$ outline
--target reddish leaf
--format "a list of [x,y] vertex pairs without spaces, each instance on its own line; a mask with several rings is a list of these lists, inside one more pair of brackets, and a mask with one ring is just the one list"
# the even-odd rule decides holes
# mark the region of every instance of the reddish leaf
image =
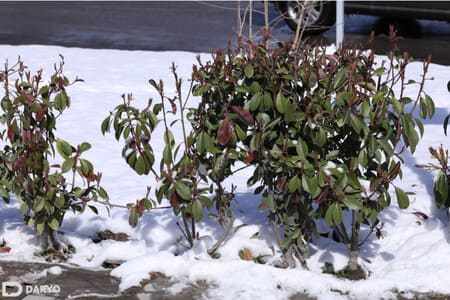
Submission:
[[177,194],[176,193],[172,193],[171,200],[170,198],[170,203],[171,207],[175,208],[176,207],[178,206],[179,202],[179,198]]
[[32,95],[26,94],[24,96],[26,101],[28,105],[31,105],[33,103],[34,99]]
[[428,215],[422,212],[417,211],[412,214],[414,214],[418,217],[420,217],[424,219],[425,220],[426,220],[430,217]]
[[138,210],[140,215],[142,215],[142,214],[146,209],[145,205],[145,201],[144,200],[140,200],[138,206]]
[[325,200],[329,193],[329,189],[327,188],[323,190],[322,190],[321,194],[319,196],[316,200],[317,204],[319,204],[319,205]]
[[41,121],[44,119],[45,113],[44,109],[41,107],[39,107],[35,113],[35,115],[36,121],[40,122]]
[[228,118],[225,118],[225,119],[220,127],[219,126],[218,133],[218,143],[224,146],[228,144],[231,140],[232,136],[232,128],[228,120]]
[[8,125],[7,135],[10,141],[13,142],[14,136],[15,135],[14,128],[10,125],[9,127]]
[[92,182],[97,180],[97,176],[91,171],[86,177],[86,180],[90,182]]
[[249,125],[251,126],[254,125],[255,122],[253,116],[250,114],[251,113],[242,107],[238,106],[232,106],[231,108],[233,111],[235,113]]
[[245,161],[247,164],[251,163],[254,159],[256,155],[256,151],[254,151],[250,153],[249,154]]
[[11,248],[6,246],[4,247],[0,247],[0,253],[9,253],[11,250]]
[[253,260],[253,256],[251,251],[247,248],[244,248],[240,250],[238,254],[239,254],[239,256],[242,260],[251,261]]
[[23,141],[27,143],[28,142],[31,140],[31,135],[29,130],[22,130],[22,137]]

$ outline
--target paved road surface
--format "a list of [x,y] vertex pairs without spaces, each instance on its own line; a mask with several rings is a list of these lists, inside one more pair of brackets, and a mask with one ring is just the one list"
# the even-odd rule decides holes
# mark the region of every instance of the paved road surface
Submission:
[[[184,50],[198,52],[208,52],[212,49],[225,47],[228,40],[234,41],[237,24],[237,2],[188,1],[114,2],[61,2],[57,1],[45,2],[0,1],[0,44],[35,44],[58,45],[74,47],[121,49],[136,50]],[[376,31],[379,36],[376,40],[375,47],[378,53],[383,54],[389,48],[383,37],[390,22],[395,22],[401,34],[406,37],[400,44],[402,49],[410,51],[416,57],[424,57],[432,52],[434,62],[450,65],[450,56],[447,51],[450,47],[450,24],[446,22],[426,21],[415,22],[411,21],[401,22],[365,16],[351,16],[347,15],[345,19],[346,40],[365,41],[371,31]],[[273,37],[281,40],[290,38],[293,34],[280,18],[274,7],[270,3],[270,19],[274,22]],[[324,34],[314,39],[323,39],[328,43],[334,43],[335,30],[331,29]],[[263,15],[254,13],[253,23],[255,28],[261,27],[264,23]],[[263,10],[263,3],[258,1],[254,3],[256,10]],[[245,6],[247,2],[241,1],[241,7]]]

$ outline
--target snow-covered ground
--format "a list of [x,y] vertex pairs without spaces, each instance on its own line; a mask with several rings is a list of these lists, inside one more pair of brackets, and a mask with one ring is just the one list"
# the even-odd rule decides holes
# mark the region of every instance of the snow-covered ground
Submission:
[[[259,201],[245,185],[246,172],[232,178],[227,184],[233,183],[238,186],[235,227],[245,224],[229,236],[219,251],[221,258],[213,259],[206,252],[222,232],[216,222],[206,220],[199,224],[200,240],[192,250],[186,250],[176,242],[181,235],[170,210],[156,210],[145,214],[134,230],[128,224],[128,211],[113,207],[110,217],[101,206],[99,216],[87,211],[82,215],[67,214],[59,239],[76,247],[76,252],[69,262],[88,267],[99,267],[106,259],[126,261],[111,273],[121,279],[120,289],[124,290],[150,277],[149,272],[161,272],[187,283],[202,280],[208,281],[213,287],[204,294],[209,299],[283,299],[297,292],[305,292],[320,299],[367,299],[392,298],[395,292],[432,292],[450,294],[450,251],[449,222],[445,212],[435,209],[432,194],[433,175],[415,167],[415,163],[425,163],[431,160],[428,150],[429,146],[449,145],[448,138],[443,134],[442,123],[450,105],[450,95],[447,90],[450,67],[432,64],[428,76],[435,79],[426,83],[426,90],[436,102],[436,114],[432,121],[425,121],[425,134],[414,155],[406,154],[403,180],[397,182],[404,190],[414,192],[409,209],[401,210],[394,204],[381,213],[381,219],[385,224],[382,230],[383,239],[373,238],[363,246],[360,263],[371,273],[367,280],[353,282],[322,273],[321,269],[325,262],[332,262],[337,270],[347,263],[347,252],[345,247],[327,239],[319,239],[311,248],[311,256],[308,260],[310,271],[300,269],[282,269],[241,260],[238,254],[240,249],[247,248],[255,255],[272,255],[275,248],[275,260],[280,254],[266,220],[266,214],[257,212]],[[121,158],[121,144],[116,142],[112,135],[101,136],[100,123],[119,102],[123,93],[133,93],[137,106],[145,106],[148,97],[158,97],[148,83],[149,78],[165,80],[166,90],[174,90],[169,68],[173,60],[178,66],[179,73],[187,82],[196,54],[187,52],[154,52],[80,49],[49,46],[0,46],[0,61],[7,59],[13,64],[19,54],[31,71],[44,68],[44,79],[51,75],[53,64],[58,62],[60,53],[65,57],[65,74],[72,79],[76,76],[86,80],[69,88],[68,92],[72,99],[72,106],[57,123],[57,135],[73,144],[87,141],[93,146],[86,156],[103,175],[102,183],[108,192],[113,203],[126,204],[144,196],[147,185],[155,186],[153,178],[136,175]],[[0,200],[0,235],[11,249],[10,253],[0,253],[1,260],[41,261],[32,254],[40,249],[32,229],[25,227],[18,212],[18,203],[7,205]],[[104,241],[95,245],[90,237],[104,229],[130,234],[131,240],[126,242]],[[407,70],[407,77],[418,80],[423,67],[419,62],[410,64]],[[426,220],[415,215],[416,210],[430,216]],[[209,54],[201,54],[205,60]]]

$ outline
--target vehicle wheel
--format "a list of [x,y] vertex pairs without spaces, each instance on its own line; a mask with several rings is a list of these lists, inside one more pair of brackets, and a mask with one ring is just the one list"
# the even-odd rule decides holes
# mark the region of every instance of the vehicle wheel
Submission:
[[333,25],[335,21],[335,5],[334,1],[313,1],[309,0],[304,1],[295,0],[291,1],[277,1],[276,5],[283,16],[288,26],[294,31],[297,29],[298,21],[302,11],[304,9],[302,24],[304,26],[305,33],[314,34],[319,34],[329,29],[329,27]]

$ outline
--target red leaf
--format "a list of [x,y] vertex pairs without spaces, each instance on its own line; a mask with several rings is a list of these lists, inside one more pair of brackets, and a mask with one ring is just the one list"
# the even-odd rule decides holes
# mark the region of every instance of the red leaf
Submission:
[[86,177],[86,180],[90,182],[92,182],[97,180],[97,176],[91,171]]
[[220,127],[219,126],[218,133],[218,143],[224,146],[228,144],[231,140],[232,136],[232,128],[228,120],[228,118],[225,118],[225,119]]
[[414,214],[418,217],[420,217],[424,219],[425,220],[427,220],[429,218],[428,215],[422,212],[417,211],[412,214]]
[[29,130],[22,130],[22,138],[24,142],[28,143],[31,139],[31,135]]
[[139,212],[141,216],[142,214],[146,209],[144,200],[140,200],[139,202],[138,209]]
[[232,106],[231,108],[233,111],[235,113],[249,125],[251,126],[254,125],[255,122],[253,116],[250,114],[251,113],[242,107],[238,106]]
[[28,105],[31,105],[33,103],[34,99],[32,95],[26,94],[24,96],[26,101]]
[[45,113],[44,109],[41,107],[39,107],[35,113],[35,115],[36,121],[40,122],[41,121],[44,119]]
[[179,203],[179,199],[177,194],[176,193],[172,193],[172,194],[170,201],[171,208],[172,206],[173,208],[177,207]]
[[254,151],[250,153],[249,154],[245,161],[247,164],[251,163],[254,159],[256,155],[256,151]]
[[329,193],[329,189],[327,188],[323,190],[316,200],[317,204],[319,204],[319,205],[325,200]]
[[4,247],[0,247],[0,253],[9,253],[11,250],[11,248],[6,246]]
[[13,140],[15,135],[14,128],[10,125],[9,127],[8,125],[7,135],[10,141],[13,142]]

